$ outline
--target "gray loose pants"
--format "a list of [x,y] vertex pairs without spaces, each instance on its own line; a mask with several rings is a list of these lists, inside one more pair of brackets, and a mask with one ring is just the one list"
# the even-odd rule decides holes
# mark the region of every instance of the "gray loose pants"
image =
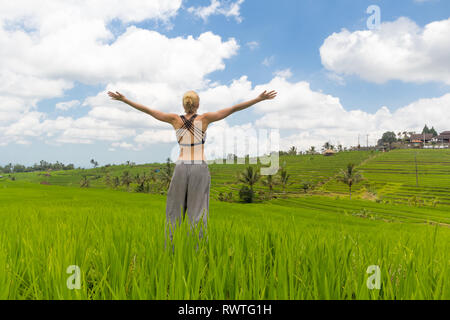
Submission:
[[[187,212],[191,225],[195,225],[202,220],[205,228],[207,227],[207,221],[209,214],[209,200],[210,184],[211,178],[208,166],[206,162],[177,161],[167,195],[166,214],[166,225],[165,232],[167,240],[167,228],[169,228],[171,242],[173,240],[173,236],[172,232],[176,225],[177,221],[181,222]],[[200,238],[203,237],[203,230],[200,229]]]

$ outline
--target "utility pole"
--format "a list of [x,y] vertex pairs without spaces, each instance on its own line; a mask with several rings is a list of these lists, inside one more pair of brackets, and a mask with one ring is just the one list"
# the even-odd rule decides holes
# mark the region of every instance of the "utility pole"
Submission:
[[369,147],[369,134],[367,134],[367,150]]
[[415,152],[415,162],[416,178],[416,186],[419,186],[418,173],[417,157],[417,152]]
[[423,149],[425,149],[425,144],[426,140],[425,135],[425,131],[423,134]]

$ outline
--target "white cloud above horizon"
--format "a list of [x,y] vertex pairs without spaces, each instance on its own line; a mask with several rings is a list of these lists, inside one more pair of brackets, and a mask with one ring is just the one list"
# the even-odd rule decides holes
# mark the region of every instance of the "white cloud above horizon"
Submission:
[[[208,86],[209,80],[205,78],[207,74],[225,68],[224,60],[234,56],[239,48],[235,39],[231,38],[225,41],[210,31],[204,32],[195,38],[191,36],[170,38],[155,31],[139,28],[133,25],[128,26],[123,34],[116,36],[108,29],[108,23],[113,19],[119,19],[125,22],[153,19],[167,21],[176,14],[181,5],[181,0],[144,2],[138,1],[112,3],[114,8],[102,0],[74,3],[49,0],[44,4],[33,1],[19,0],[16,6],[6,3],[0,14],[0,116],[0,145],[4,146],[10,143],[24,143],[24,137],[37,137],[45,135],[53,139],[50,143],[92,143],[97,140],[111,141],[120,139],[121,127],[139,128],[161,127],[154,119],[144,119],[138,112],[110,100],[105,91],[120,89],[131,98],[146,101],[167,110],[180,103],[181,95],[173,92],[182,92],[192,88],[200,89]],[[81,105],[89,108],[88,114],[80,118],[64,117],[49,119],[47,114],[37,110],[37,102],[47,99],[62,97],[67,90],[73,88],[76,82],[88,85],[105,85],[105,89],[94,96],[86,98]],[[54,108],[63,112],[79,105],[73,101],[57,103]],[[122,132],[126,138],[132,131],[127,130]]]
[[377,83],[384,83],[391,80],[397,80],[414,83],[439,82],[450,85],[450,25],[450,19],[431,22],[422,28],[413,21],[405,17],[401,17],[392,22],[383,22],[378,30],[360,30],[352,32],[344,29],[327,37],[320,48],[320,52],[322,63],[326,69],[341,75],[355,75],[367,81]]
[[[207,143],[211,146],[220,142],[213,137],[227,129],[244,136],[246,132],[263,128],[278,128],[283,132],[281,146],[284,150],[293,145],[305,150],[312,145],[319,147],[326,141],[339,142],[345,145],[356,145],[357,134],[370,134],[373,138],[388,130],[409,131],[420,130],[426,122],[446,131],[449,118],[444,116],[450,104],[450,93],[432,99],[421,99],[392,111],[385,105],[373,113],[360,110],[347,110],[337,97],[312,89],[307,81],[289,81],[293,74],[290,68],[272,71],[273,77],[268,83],[256,84],[243,74],[229,84],[213,83],[207,78],[211,72],[224,70],[226,60],[238,54],[239,44],[234,38],[224,39],[210,31],[204,32],[197,37],[168,37],[160,33],[130,25],[121,35],[114,35],[108,28],[108,22],[115,18],[128,22],[156,19],[168,22],[181,7],[181,1],[155,1],[150,4],[137,1],[127,2],[126,6],[117,1],[117,7],[102,11],[105,1],[99,1],[102,5],[87,7],[87,0],[75,8],[69,3],[48,0],[47,4],[54,10],[51,14],[40,8],[35,2],[22,0],[24,11],[16,12],[14,6],[8,4],[0,14],[0,46],[7,49],[0,51],[0,147],[12,144],[29,144],[35,139],[52,145],[108,143],[111,151],[121,149],[139,151],[150,145],[175,143],[174,132],[164,124],[117,101],[113,101],[105,94],[108,90],[121,92],[131,99],[166,112],[181,112],[181,97],[186,90],[195,89],[200,95],[202,111],[214,111],[255,97],[264,90],[278,90],[277,100],[263,102],[253,107],[254,120],[234,126],[225,121],[213,125],[209,130]],[[448,53],[448,40],[441,37],[448,32],[447,20],[431,23],[422,29],[409,20],[400,19],[394,22],[383,24],[381,31],[386,42],[380,40],[381,34],[370,31],[350,32],[344,30],[328,37],[321,49],[322,61],[336,82],[345,84],[345,79],[340,75],[356,74],[370,81],[381,82],[396,79],[407,81],[450,81],[446,61],[438,68],[430,59]],[[78,117],[67,115],[51,119],[47,113],[37,110],[37,104],[46,99],[64,97],[65,92],[74,87],[76,82],[92,85],[101,85],[104,89],[83,99],[60,102],[54,106],[60,112],[83,106],[87,114]],[[372,49],[374,40],[377,45],[373,54],[379,58],[379,68],[374,68],[355,46],[364,52]],[[420,63],[410,70],[409,57],[417,58]],[[274,56],[270,56],[262,63],[268,68],[274,63]],[[67,23],[66,18],[70,12],[71,22]],[[394,61],[387,59],[391,51]],[[54,15],[61,10],[62,16]],[[412,51],[422,49],[419,53]]]
[[358,135],[364,136],[369,134],[372,146],[386,131],[402,132],[407,131],[421,131],[425,124],[432,125],[442,131],[450,129],[449,117],[445,116],[450,105],[450,92],[440,97],[418,100],[392,111],[386,106],[381,106],[377,111],[372,113],[361,110],[346,110],[337,97],[320,92],[311,90],[309,83],[304,81],[293,83],[282,77],[276,77],[267,84],[255,87],[256,91],[266,88],[276,88],[278,93],[276,104],[270,101],[255,106],[256,113],[262,116],[255,123],[256,128],[277,128],[296,133],[284,135],[281,144],[282,150],[287,150],[291,145],[306,151],[310,146],[321,147],[326,141],[347,146],[357,146]]
[[[263,102],[254,106],[254,120],[242,125],[230,125],[225,121],[212,125],[208,132],[207,146],[211,147],[219,141],[213,136],[222,132],[220,128],[228,128],[233,132],[240,132],[240,136],[244,137],[251,130],[278,128],[282,134],[281,146],[283,150],[293,145],[305,150],[313,145],[319,148],[324,142],[329,141],[335,144],[340,143],[346,146],[355,145],[358,134],[364,135],[369,134],[372,140],[380,137],[384,131],[413,131],[420,130],[426,122],[447,131],[448,118],[442,116],[450,104],[450,93],[436,98],[419,100],[391,112],[388,107],[383,106],[373,113],[357,110],[346,110],[340,102],[339,98],[312,90],[307,81],[291,82],[282,75],[277,75],[269,83],[254,85],[244,76],[228,85],[222,85],[199,91],[202,111],[213,111],[254,97],[264,90],[275,89],[279,92],[276,100]],[[16,143],[23,143],[28,138],[34,137],[59,143],[86,143],[91,144],[97,141],[110,141],[112,149],[121,148],[129,150],[141,150],[147,146],[159,143],[175,143],[174,131],[165,124],[156,121],[152,118],[116,101],[109,101],[118,107],[102,113],[103,104],[95,99],[102,99],[106,94],[86,99],[91,109],[87,116],[76,119],[68,117],[59,117],[55,119],[45,119],[41,113],[31,112],[21,120],[10,125],[4,135],[17,137]],[[169,97],[176,92],[168,92]]]
[[57,103],[55,106],[55,108],[58,110],[66,111],[70,109],[72,109],[77,107],[81,104],[79,100],[70,100],[72,101],[68,101]]
[[212,0],[208,6],[190,7],[186,10],[189,12],[201,18],[205,22],[207,22],[209,17],[213,15],[223,15],[226,17],[234,17],[239,24],[243,19],[240,13],[240,7],[245,0],[237,0],[233,2],[221,0]]
[[260,46],[259,42],[255,41],[249,41],[251,42],[247,42],[246,44],[249,48],[251,51],[252,49],[252,51],[257,49],[258,47],[259,49],[259,44]]

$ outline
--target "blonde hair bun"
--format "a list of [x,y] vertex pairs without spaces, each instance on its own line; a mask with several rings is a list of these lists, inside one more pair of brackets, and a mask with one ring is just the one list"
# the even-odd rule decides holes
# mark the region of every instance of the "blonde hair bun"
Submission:
[[182,102],[186,113],[195,113],[199,106],[199,97],[197,93],[193,91],[187,91],[183,96]]

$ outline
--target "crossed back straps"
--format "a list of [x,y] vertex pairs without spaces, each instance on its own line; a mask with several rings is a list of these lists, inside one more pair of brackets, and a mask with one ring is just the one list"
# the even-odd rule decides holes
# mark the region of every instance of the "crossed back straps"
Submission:
[[[182,118],[183,123],[182,127],[178,128],[176,133],[177,135],[177,139],[180,146],[194,146],[202,144],[206,143],[205,142],[206,136],[206,132],[194,125],[194,122],[195,118],[199,115],[195,114],[189,119],[187,119],[184,115],[180,115],[181,120]],[[189,144],[182,144],[181,141],[182,139],[188,131],[191,133],[194,138],[194,141],[199,141]]]

